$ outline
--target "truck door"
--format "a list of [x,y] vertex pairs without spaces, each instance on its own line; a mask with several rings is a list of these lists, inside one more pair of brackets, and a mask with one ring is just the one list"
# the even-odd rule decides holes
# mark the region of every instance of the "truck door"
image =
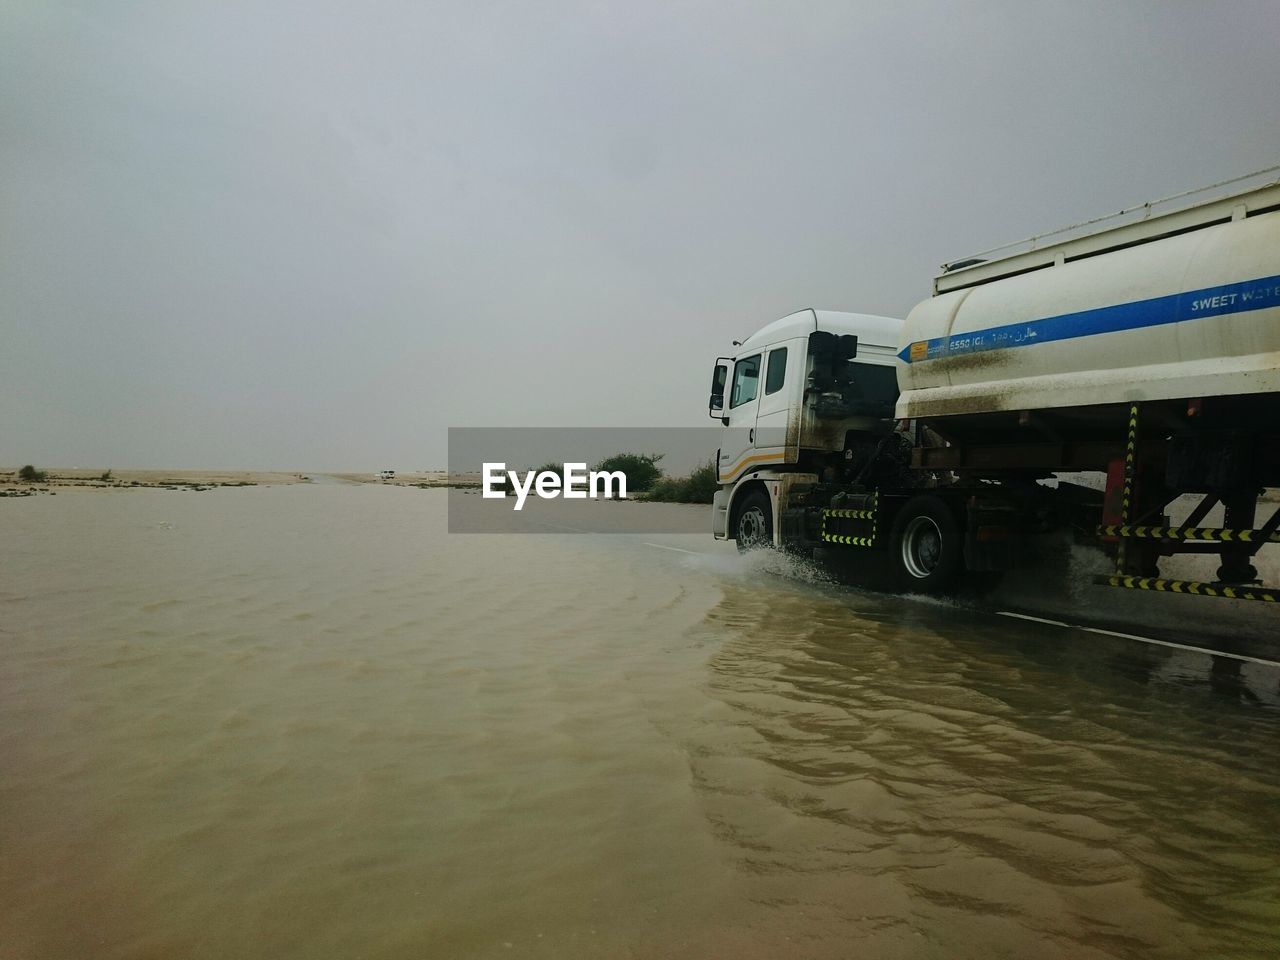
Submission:
[[793,340],[770,347],[764,356],[762,363],[763,370],[754,442],[757,457],[756,464],[779,463],[785,460],[787,427],[793,401],[798,402],[798,395],[794,388],[801,380],[796,372],[803,361],[804,340]]
[[730,387],[724,412],[727,423],[722,435],[718,468],[720,483],[732,482],[750,465],[749,461],[754,452],[755,433],[761,381],[762,353],[758,352],[736,360],[730,378]]

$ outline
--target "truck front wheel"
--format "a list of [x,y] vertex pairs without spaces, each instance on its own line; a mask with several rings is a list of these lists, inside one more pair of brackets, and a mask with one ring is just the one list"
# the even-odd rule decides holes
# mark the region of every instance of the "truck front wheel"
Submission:
[[953,585],[960,571],[963,549],[959,525],[948,506],[937,497],[924,495],[913,498],[899,511],[892,528],[890,550],[897,577],[897,588],[910,592],[929,593],[943,593]]
[[769,498],[763,490],[755,489],[746,493],[740,506],[736,512],[735,537],[739,552],[773,546],[772,510]]

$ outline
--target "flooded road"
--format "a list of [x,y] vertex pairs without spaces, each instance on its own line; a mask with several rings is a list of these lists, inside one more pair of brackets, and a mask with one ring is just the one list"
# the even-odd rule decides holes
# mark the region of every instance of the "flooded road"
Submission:
[[1280,672],[1276,668],[828,585],[774,557],[744,557],[703,537],[446,535],[444,491],[336,485],[178,493],[149,491],[29,498],[0,509],[0,958],[125,957],[417,958],[426,957],[1273,957],[1280,948]]

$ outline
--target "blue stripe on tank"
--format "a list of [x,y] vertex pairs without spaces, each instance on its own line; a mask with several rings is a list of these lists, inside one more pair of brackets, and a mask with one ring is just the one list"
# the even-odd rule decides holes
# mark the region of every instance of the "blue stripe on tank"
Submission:
[[953,356],[1163,325],[1280,306],[1280,276],[1271,276],[1133,302],[1119,304],[928,340],[925,355],[912,359],[912,346],[919,353],[920,341],[905,347],[897,355],[905,362],[919,362]]

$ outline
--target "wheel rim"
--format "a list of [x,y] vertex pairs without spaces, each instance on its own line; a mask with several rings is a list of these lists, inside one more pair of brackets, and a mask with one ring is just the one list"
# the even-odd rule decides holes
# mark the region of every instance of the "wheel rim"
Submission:
[[763,510],[757,506],[751,506],[742,512],[739,518],[738,529],[738,541],[745,545],[757,546],[765,543],[767,538],[766,527],[766,520]]
[[917,516],[909,522],[904,532],[901,548],[903,566],[915,579],[925,579],[937,569],[942,555],[942,535],[937,523],[929,516]]

